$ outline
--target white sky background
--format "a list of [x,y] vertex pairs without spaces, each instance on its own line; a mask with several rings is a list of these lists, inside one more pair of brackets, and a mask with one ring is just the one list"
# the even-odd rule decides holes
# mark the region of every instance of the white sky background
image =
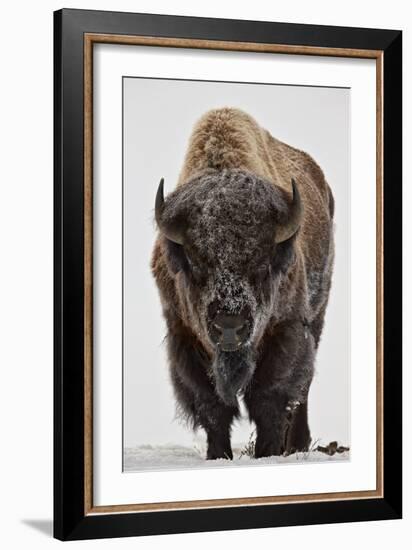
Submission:
[[[166,331],[156,287],[150,271],[150,258],[155,236],[153,217],[154,198],[160,178],[164,176],[166,194],[175,186],[193,125],[202,114],[211,108],[227,106],[241,108],[251,115],[277,138],[312,155],[324,171],[335,197],[336,253],[333,282],[323,335],[316,361],[316,373],[309,396],[310,426],[313,438],[325,441],[337,439],[349,444],[350,410],[350,241],[349,121],[350,90],[329,88],[125,78],[124,83],[124,443],[126,447],[148,444],[168,444],[193,445],[193,434],[174,420],[175,404],[169,379],[165,346],[162,342]],[[232,441],[241,442],[248,439],[253,428],[245,418],[234,426]]]

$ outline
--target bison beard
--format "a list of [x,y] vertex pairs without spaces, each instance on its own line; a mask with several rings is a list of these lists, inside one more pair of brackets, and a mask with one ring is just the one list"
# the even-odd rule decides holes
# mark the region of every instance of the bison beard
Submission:
[[247,386],[253,375],[255,368],[255,360],[251,349],[249,347],[235,352],[228,352],[217,350],[212,366],[213,373],[215,378],[216,392],[225,404],[229,406],[237,406],[237,395]]

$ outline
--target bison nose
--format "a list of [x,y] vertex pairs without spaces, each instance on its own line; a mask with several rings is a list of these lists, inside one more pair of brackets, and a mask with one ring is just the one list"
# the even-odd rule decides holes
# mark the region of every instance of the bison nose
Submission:
[[213,341],[217,345],[224,351],[234,351],[240,348],[247,338],[248,334],[248,324],[245,318],[241,315],[231,315],[222,313],[218,313],[213,321],[211,335]]

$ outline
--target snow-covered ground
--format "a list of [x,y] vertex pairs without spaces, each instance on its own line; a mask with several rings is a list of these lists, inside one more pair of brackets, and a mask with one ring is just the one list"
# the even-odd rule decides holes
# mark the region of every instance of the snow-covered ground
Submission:
[[268,464],[297,464],[307,462],[325,462],[349,460],[350,452],[345,452],[331,456],[314,450],[306,453],[296,453],[286,457],[281,456],[256,459],[249,456],[245,451],[247,445],[243,444],[233,446],[233,460],[220,459],[209,461],[205,461],[206,451],[204,444],[195,444],[191,447],[169,444],[171,445],[147,445],[125,448],[124,453],[124,472],[130,472],[146,470],[181,469],[195,468],[197,469],[247,466],[245,465],[262,466]]

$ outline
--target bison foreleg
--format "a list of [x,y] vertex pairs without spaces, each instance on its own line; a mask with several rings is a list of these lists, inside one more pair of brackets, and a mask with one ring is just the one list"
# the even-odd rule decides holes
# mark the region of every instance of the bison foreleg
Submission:
[[255,447],[255,457],[258,458],[275,455],[275,456],[286,455],[299,451],[304,451],[308,449],[311,441],[307,413],[307,402],[289,400],[284,396],[275,392],[271,392],[260,398],[255,405],[250,404],[249,409],[256,426],[257,435]]
[[200,345],[192,340],[186,334],[169,332],[168,341],[171,376],[175,395],[183,418],[187,419],[194,428],[202,427],[206,431],[208,444],[207,459],[225,458],[229,459],[233,458],[230,441],[230,435],[231,425],[235,417],[239,415],[237,403],[232,406],[224,404],[217,394],[210,375],[211,368],[210,360],[205,352],[201,349]]
[[311,442],[310,432],[308,422],[308,418],[307,401],[300,403],[292,403],[286,407],[289,408],[289,425],[286,431],[285,438],[285,443],[284,454],[291,454],[295,452],[303,452],[308,450]]
[[313,374],[314,352],[314,339],[303,323],[295,322],[289,322],[277,327],[276,332],[264,342],[252,382],[246,390],[244,396],[250,419],[255,422],[257,435],[255,447],[255,454],[256,458],[274,455],[279,455],[292,452],[293,448],[304,448],[310,438],[307,422],[307,412],[306,401]]
[[216,459],[221,458],[232,459],[233,455],[231,447],[230,438],[231,425],[234,419],[238,414],[238,408],[227,406],[221,403],[220,399],[214,396],[210,396],[210,398],[197,401],[195,406],[196,412],[197,423],[203,427],[207,435],[207,459]]
[[285,433],[287,425],[287,410],[286,412],[287,399],[275,391],[268,391],[256,392],[250,393],[246,393],[244,397],[246,405],[248,409],[250,419],[255,422],[256,428],[255,457],[258,458],[275,455],[279,455],[283,453]]

